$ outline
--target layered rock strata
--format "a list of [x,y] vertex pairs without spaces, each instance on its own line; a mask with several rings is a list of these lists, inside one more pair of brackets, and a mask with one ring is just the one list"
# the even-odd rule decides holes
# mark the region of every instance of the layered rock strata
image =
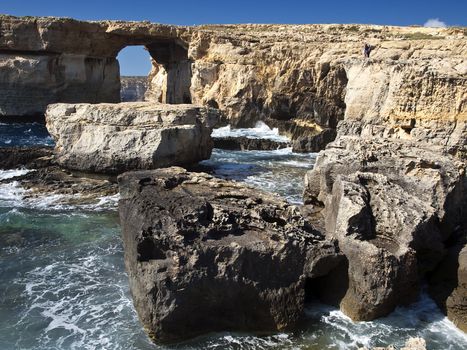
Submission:
[[96,173],[118,174],[128,170],[149,169],[167,166],[191,164],[210,157],[213,145],[210,135],[213,127],[218,118],[217,110],[191,105],[168,105],[137,102],[135,103],[105,104],[55,104],[48,107],[46,115],[47,128],[55,141],[55,150],[57,163],[65,168]]
[[[317,151],[334,138],[337,121],[350,117],[388,117],[409,128],[412,122],[428,125],[440,120],[454,122],[466,117],[466,67],[467,41],[464,28],[430,28],[354,25],[240,25],[181,27],[141,22],[86,22],[69,19],[0,16],[1,79],[0,84],[0,116],[24,116],[44,113],[47,104],[58,102],[118,102],[120,86],[117,53],[127,45],[144,45],[150,54],[154,68],[149,77],[151,83],[145,98],[165,103],[194,103],[219,108],[230,123],[239,126],[252,126],[259,120],[265,120],[271,126],[277,126],[296,141],[296,151]],[[362,59],[361,49],[364,40],[375,47],[369,60]]]
[[169,168],[151,171],[125,173],[119,177],[120,199],[119,207],[125,251],[125,263],[129,275],[132,294],[139,317],[151,336],[158,342],[176,341],[207,332],[228,330],[258,332],[267,332],[287,329],[295,325],[302,315],[305,298],[305,284],[313,286],[315,279],[329,274],[343,259],[332,241],[326,240],[301,213],[298,207],[290,205],[275,195],[267,194],[238,183],[218,179],[203,173],[190,173],[181,168]]
[[182,103],[184,94],[189,96],[188,85],[181,85],[180,72],[188,66],[186,54],[187,41],[182,39],[186,28],[142,22],[121,22],[115,21],[89,22],[74,20],[69,18],[37,17],[17,17],[1,15],[0,20],[0,96],[0,116],[26,116],[43,115],[48,104],[60,102],[73,103],[114,103],[120,101],[120,83],[119,64],[116,57],[123,48],[130,45],[144,45],[151,56],[168,74],[167,99],[174,103]]
[[[308,25],[298,26],[276,25],[233,25],[229,26],[203,26],[194,29],[190,40],[189,55],[193,60],[193,75],[191,84],[192,100],[198,103],[209,103],[219,107],[232,124],[240,126],[254,125],[255,121],[260,119],[288,134],[296,141],[296,150],[313,151],[320,150],[335,137],[335,129],[339,120],[364,116],[371,118],[402,120],[403,126],[413,118],[432,124],[441,119],[454,122],[466,116],[466,67],[467,40],[462,30],[353,25]],[[363,59],[361,50],[364,40],[376,47],[369,60]]]

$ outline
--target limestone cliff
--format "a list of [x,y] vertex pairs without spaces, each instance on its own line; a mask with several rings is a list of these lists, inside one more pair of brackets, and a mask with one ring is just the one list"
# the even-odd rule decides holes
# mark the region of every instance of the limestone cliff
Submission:
[[[365,125],[374,120],[395,126],[396,132],[403,136],[415,126],[413,137],[427,138],[433,128],[446,130],[434,136],[442,142],[447,139],[456,150],[462,142],[459,137],[463,130],[466,118],[467,40],[464,28],[434,28],[355,25],[220,25],[181,27],[143,22],[127,22],[117,21],[85,22],[70,19],[0,16],[0,116],[18,116],[43,114],[48,103],[60,102],[119,102],[120,83],[117,53],[127,45],[145,45],[152,58],[154,67],[150,75],[151,85],[145,99],[169,103],[197,103],[220,108],[230,123],[239,126],[251,125],[260,119],[277,126],[296,140],[295,149],[316,151],[335,138],[337,122],[345,118],[359,121]],[[374,47],[370,60],[365,60],[361,52],[363,42],[368,42]]]
[[145,96],[148,86],[148,80],[146,76],[121,76],[121,85],[120,96],[122,102],[131,102],[144,101]]
[[[367,121],[390,122],[400,126],[415,124],[426,126],[436,120],[448,127],[456,128],[457,121],[464,122],[467,117],[467,39],[463,30],[445,29],[352,25],[236,25],[232,26],[209,26],[193,28],[189,48],[189,57],[193,62],[191,88],[193,101],[219,106],[231,123],[239,126],[252,125],[258,118],[277,125],[297,139],[304,135],[311,136],[329,128],[334,129],[339,120],[348,119]],[[374,48],[369,60],[364,59],[361,50],[364,41],[371,43]],[[316,151],[324,146],[322,142],[311,149]]]

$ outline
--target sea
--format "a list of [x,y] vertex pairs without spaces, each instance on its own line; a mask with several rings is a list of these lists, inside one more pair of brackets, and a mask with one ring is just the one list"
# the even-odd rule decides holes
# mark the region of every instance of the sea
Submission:
[[[467,336],[456,328],[442,313],[424,291],[419,295],[419,300],[407,307],[400,307],[388,316],[371,322],[354,322],[336,308],[318,303],[306,304],[306,320],[297,331],[258,336],[254,334],[229,332],[208,334],[190,341],[168,346],[154,345],[146,335],[133,306],[123,260],[123,249],[118,216],[118,196],[103,197],[93,205],[63,206],[61,198],[54,195],[31,199],[19,181],[0,184],[0,350],[27,349],[43,350],[60,349],[158,350],[172,349],[354,349],[392,344],[400,348],[409,337],[423,337],[429,350],[467,350]],[[292,203],[301,204],[304,173],[313,167],[317,154],[297,154],[287,148],[273,151],[227,151],[214,149],[211,159],[202,162],[202,166],[210,169],[218,176],[235,180],[282,196]],[[47,145],[53,145],[53,141],[43,124],[0,124],[0,147]],[[214,136],[241,136],[285,140],[276,129],[270,129],[262,122],[253,129],[233,129],[228,126],[214,130]],[[0,180],[27,173],[30,169],[0,170]]]

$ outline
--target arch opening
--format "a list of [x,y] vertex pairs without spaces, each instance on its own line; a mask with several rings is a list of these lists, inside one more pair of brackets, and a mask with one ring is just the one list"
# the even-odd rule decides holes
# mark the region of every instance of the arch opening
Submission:
[[150,41],[144,41],[130,44],[119,51],[118,61],[122,65],[120,70],[121,74],[121,85],[122,89],[121,100],[125,101],[137,100],[156,101],[162,103],[174,104],[191,103],[191,95],[190,91],[191,81],[191,62],[188,58],[188,49],[184,45],[173,40],[162,39],[158,40],[153,39]]
[[148,77],[152,67],[151,62],[152,60],[150,54],[144,46],[141,45],[137,46],[128,46],[123,48],[118,54],[117,59],[119,63],[120,77],[120,102],[128,102],[141,101],[145,100],[145,95],[149,85]]

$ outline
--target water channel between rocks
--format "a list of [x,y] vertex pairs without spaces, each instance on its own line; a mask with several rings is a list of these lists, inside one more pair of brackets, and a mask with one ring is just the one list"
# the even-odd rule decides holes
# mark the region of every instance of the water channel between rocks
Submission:
[[[320,304],[308,304],[306,311],[306,323],[294,333],[283,333],[261,337],[250,334],[225,333],[208,335],[177,346],[165,347],[152,344],[139,323],[131,299],[123,262],[123,251],[117,213],[117,200],[115,196],[102,198],[97,205],[72,207],[60,205],[54,196],[27,201],[23,199],[24,192],[20,183],[0,184],[0,349],[170,349],[355,349],[360,346],[402,345],[409,336],[419,336],[426,339],[428,350],[467,349],[467,337],[452,325],[426,294],[422,294],[419,301],[406,308],[399,308],[389,316],[372,322],[354,323],[337,309]],[[210,169],[218,176],[234,179],[279,194],[294,203],[300,203],[304,174],[314,163],[316,154],[293,154],[289,148],[275,151],[225,151],[215,149],[210,160],[202,162],[202,166]],[[24,145],[46,145],[52,142],[44,127],[38,124],[0,124],[0,147]],[[214,131],[217,136],[239,136],[271,138],[282,141],[277,132],[261,124],[253,129],[232,130],[227,127]],[[0,180],[26,172],[26,170],[0,171]]]

